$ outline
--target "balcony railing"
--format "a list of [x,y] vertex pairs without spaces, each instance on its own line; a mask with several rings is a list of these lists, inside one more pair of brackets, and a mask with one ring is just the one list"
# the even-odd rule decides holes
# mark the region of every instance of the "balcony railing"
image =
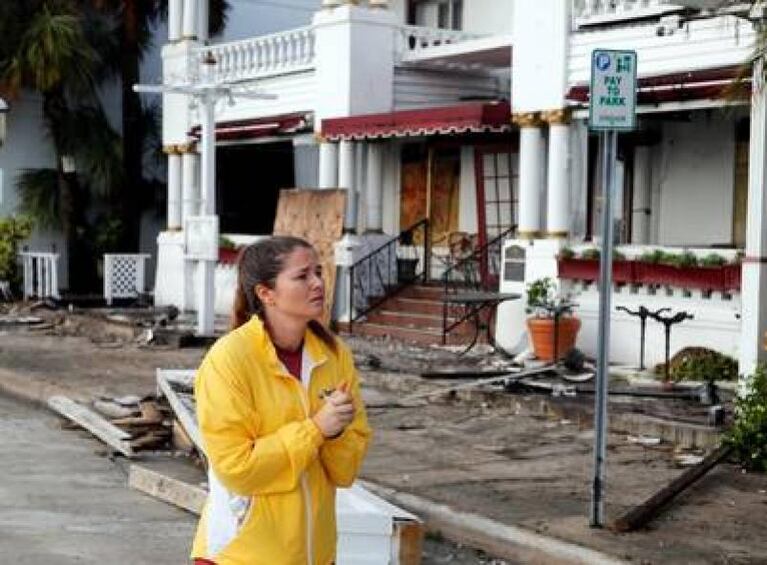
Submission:
[[399,51],[402,59],[415,58],[433,48],[461,43],[470,40],[486,37],[485,35],[454,30],[407,25],[403,26],[399,29]]
[[576,27],[591,25],[658,16],[683,9],[678,3],[667,0],[573,0],[573,14]]
[[231,81],[246,80],[276,74],[281,74],[309,69],[313,66],[315,57],[315,33],[313,28],[305,27],[274,34],[238,41],[198,48],[195,53],[200,60],[209,53],[216,59],[215,79]]

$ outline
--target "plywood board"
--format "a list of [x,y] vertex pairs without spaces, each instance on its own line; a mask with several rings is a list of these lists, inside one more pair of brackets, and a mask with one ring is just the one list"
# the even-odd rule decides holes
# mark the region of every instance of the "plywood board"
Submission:
[[336,270],[334,244],[341,238],[346,200],[346,190],[315,190],[293,189],[281,191],[279,199],[273,232],[274,235],[288,235],[302,238],[311,243],[317,250],[324,273],[326,294],[325,313],[322,320],[326,325],[330,323],[335,287]]
[[194,371],[166,371],[158,368],[156,375],[158,390],[162,395],[166,397],[171,407],[177,418],[194,444],[199,449],[200,453],[204,453],[201,434],[196,419],[193,396],[180,390],[175,389],[178,385],[178,376],[193,378]]
[[129,458],[135,455],[129,443],[130,435],[112,424],[93,411],[64,396],[53,396],[48,399],[48,405],[58,413],[81,426],[113,448]]
[[129,469],[129,486],[165,502],[169,503],[199,515],[203,508],[208,494],[206,489],[198,485],[193,484],[172,475],[167,469],[161,470],[151,468],[145,465],[132,464]]

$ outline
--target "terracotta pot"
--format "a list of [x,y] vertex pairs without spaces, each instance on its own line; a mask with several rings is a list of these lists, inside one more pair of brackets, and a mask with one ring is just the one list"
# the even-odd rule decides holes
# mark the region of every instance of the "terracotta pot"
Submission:
[[[549,362],[554,361],[554,318],[528,318],[527,323],[528,330],[535,355],[540,360]],[[559,319],[557,335],[557,358],[561,359],[575,347],[577,334],[581,324],[580,319],[570,316],[564,316]]]

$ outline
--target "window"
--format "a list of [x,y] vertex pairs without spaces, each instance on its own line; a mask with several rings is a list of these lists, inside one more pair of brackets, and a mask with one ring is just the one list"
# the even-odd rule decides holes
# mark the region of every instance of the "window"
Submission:
[[463,26],[463,0],[412,0],[409,11],[409,19],[411,24],[428,27],[435,27],[445,29],[461,30]]

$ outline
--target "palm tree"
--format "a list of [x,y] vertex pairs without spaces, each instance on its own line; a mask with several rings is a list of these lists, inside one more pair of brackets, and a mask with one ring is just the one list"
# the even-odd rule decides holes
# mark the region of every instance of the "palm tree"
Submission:
[[[68,171],[69,156],[79,147],[71,134],[72,129],[81,129],[80,125],[73,127],[70,99],[84,101],[97,108],[95,73],[100,63],[100,58],[87,39],[81,15],[70,2],[43,0],[30,2],[20,1],[4,1],[0,17],[3,40],[0,46],[0,78],[10,92],[17,95],[22,89],[36,90],[41,94],[43,115],[54,150],[56,161],[56,168],[23,174],[19,186],[29,185],[37,189],[37,195],[26,198],[26,204],[34,204],[36,198],[41,219],[55,220],[61,228],[67,244],[69,261],[70,287],[78,289],[83,281],[78,275],[83,274],[84,257],[79,235],[85,222],[84,192],[77,176]],[[49,196],[47,207],[42,196],[46,192]]]

